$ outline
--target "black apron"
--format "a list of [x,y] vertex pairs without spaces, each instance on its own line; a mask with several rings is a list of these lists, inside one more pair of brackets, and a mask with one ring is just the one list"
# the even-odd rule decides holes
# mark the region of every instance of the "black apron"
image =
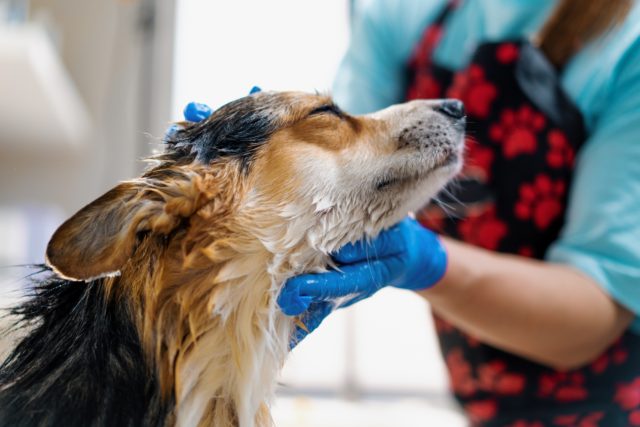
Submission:
[[[468,115],[467,138],[465,166],[451,197],[442,194],[448,212],[432,204],[418,214],[419,221],[438,232],[489,250],[541,259],[551,243],[557,239],[563,223],[576,154],[587,137],[581,113],[562,89],[558,73],[541,52],[524,39],[479,45],[467,68],[455,73],[434,63],[433,54],[441,39],[448,16],[455,12],[456,2],[452,2],[426,30],[409,64],[409,84],[407,99],[457,98],[465,103]],[[482,343],[436,316],[436,325],[453,392],[474,426],[544,427],[548,426],[611,427],[640,425],[640,337],[628,331],[592,364],[582,369],[568,372],[556,371]]]

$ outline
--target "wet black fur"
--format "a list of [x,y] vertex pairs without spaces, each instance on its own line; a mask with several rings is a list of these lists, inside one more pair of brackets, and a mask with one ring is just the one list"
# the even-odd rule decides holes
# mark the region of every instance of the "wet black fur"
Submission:
[[166,140],[169,145],[169,152],[184,158],[193,157],[204,163],[208,163],[220,157],[235,157],[240,161],[243,170],[247,172],[257,148],[263,145],[280,126],[281,122],[276,112],[285,108],[277,94],[260,93],[238,99],[225,105],[216,111],[207,119],[199,123],[190,124]]
[[106,298],[101,279],[88,282],[76,282],[60,279],[50,272],[36,287],[32,299],[11,311],[22,319],[18,325],[29,328],[28,334],[23,338],[0,367],[0,426],[79,426],[162,426],[171,409],[173,402],[163,402],[154,374],[145,362],[137,331],[134,326],[130,309],[125,302]]

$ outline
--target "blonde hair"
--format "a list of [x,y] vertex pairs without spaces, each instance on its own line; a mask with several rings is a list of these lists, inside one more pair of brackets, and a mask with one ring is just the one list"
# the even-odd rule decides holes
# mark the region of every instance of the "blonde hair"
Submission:
[[539,33],[537,39],[537,44],[555,66],[560,68],[589,41],[602,34],[614,26],[622,22],[631,8],[634,0],[561,0],[550,18]]

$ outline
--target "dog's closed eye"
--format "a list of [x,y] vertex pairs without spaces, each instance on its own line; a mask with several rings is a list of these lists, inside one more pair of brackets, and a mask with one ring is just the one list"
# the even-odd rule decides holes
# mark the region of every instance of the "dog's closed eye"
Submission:
[[308,115],[311,116],[322,114],[332,114],[340,118],[344,118],[344,113],[337,105],[333,104],[327,104],[316,108],[312,110]]

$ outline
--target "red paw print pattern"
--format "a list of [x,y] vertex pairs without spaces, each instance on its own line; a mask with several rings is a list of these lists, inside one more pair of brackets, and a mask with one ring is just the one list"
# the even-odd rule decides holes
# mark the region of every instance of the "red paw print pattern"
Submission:
[[515,422],[506,426],[507,427],[545,427],[543,423],[539,421],[531,421],[519,420]]
[[495,156],[494,150],[488,147],[481,145],[470,138],[467,138],[465,147],[464,176],[473,177],[483,182],[487,182],[491,176],[491,169]]
[[592,363],[590,367],[592,372],[597,375],[600,375],[606,372],[609,367],[613,365],[615,366],[620,365],[626,362],[628,358],[628,351],[624,348],[619,340],[608,350]]
[[585,387],[585,381],[584,374],[577,372],[570,373],[560,372],[553,372],[555,373],[544,374],[540,377],[538,393],[541,398],[552,398],[559,402],[572,402],[587,399],[588,393]]
[[626,384],[622,384],[617,387],[615,396],[614,400],[622,409],[627,410],[637,409],[640,408],[640,377]]
[[598,427],[600,426],[599,422],[604,418],[604,413],[599,411],[585,415],[581,416],[577,415],[566,415],[555,417],[553,423],[554,426],[573,427]]
[[481,342],[476,338],[470,335],[466,334],[465,335],[465,340],[467,344],[470,348],[475,348],[480,346]]
[[531,246],[526,245],[519,248],[518,253],[519,254],[522,256],[527,257],[532,257],[534,256],[534,252]]
[[501,144],[503,153],[506,158],[510,159],[522,154],[532,154],[536,151],[537,145],[537,135],[545,128],[546,120],[544,116],[530,107],[525,105],[516,111],[507,109],[502,112],[500,122],[493,125],[489,130],[490,138],[495,141]]
[[524,390],[526,378],[521,374],[508,372],[506,364],[498,360],[479,366],[478,373],[480,388],[485,391],[494,392],[501,395],[518,395]]
[[519,219],[525,221],[532,220],[538,229],[543,230],[547,228],[552,222],[562,214],[563,210],[563,200],[566,190],[564,181],[552,181],[547,175],[538,175],[535,179],[533,183],[523,183],[519,190],[520,198],[515,206],[515,216]]
[[554,168],[559,168],[564,167],[573,168],[575,155],[574,150],[570,145],[566,136],[564,133],[558,130],[553,130],[548,133],[547,139],[549,144],[549,150],[547,154],[547,161],[548,165]]
[[438,334],[449,333],[454,332],[455,330],[454,326],[445,320],[441,318],[438,316],[434,316],[434,322],[435,328]]
[[496,55],[497,59],[500,63],[505,64],[509,64],[514,62],[518,59],[519,55],[519,49],[517,45],[513,43],[506,43],[497,48]]
[[455,75],[452,87],[448,91],[446,96],[450,98],[455,98],[464,102],[468,116],[484,119],[488,117],[491,110],[491,105],[495,99],[498,93],[496,88],[493,84],[486,80],[484,70],[477,65],[472,64],[468,69]]
[[640,410],[635,410],[630,413],[628,417],[630,427],[631,426],[640,426]]
[[458,230],[464,241],[489,250],[496,250],[500,243],[507,233],[507,225],[496,216],[495,207],[490,207],[481,214],[474,216],[470,216],[459,223]]
[[639,377],[630,382],[618,385],[616,391],[614,398],[614,402],[620,406],[624,411],[629,411],[628,420],[630,426],[640,426],[640,377]]
[[471,365],[465,359],[462,349],[458,348],[455,348],[448,353],[445,360],[448,370],[452,389],[457,394],[464,397],[468,397],[476,392],[476,385],[472,375]]
[[407,97],[409,100],[420,99],[433,99],[440,98],[442,90],[437,80],[433,78],[433,76],[427,73],[421,72],[416,77],[414,85],[408,89]]
[[497,401],[490,399],[486,400],[476,401],[464,405],[464,408],[472,423],[481,423],[486,422],[490,420],[496,416],[498,411],[498,406]]
[[440,232],[444,229],[445,223],[445,218],[446,214],[441,207],[435,205],[431,205],[424,208],[419,211],[416,215],[416,219],[425,227],[431,230],[436,232]]

